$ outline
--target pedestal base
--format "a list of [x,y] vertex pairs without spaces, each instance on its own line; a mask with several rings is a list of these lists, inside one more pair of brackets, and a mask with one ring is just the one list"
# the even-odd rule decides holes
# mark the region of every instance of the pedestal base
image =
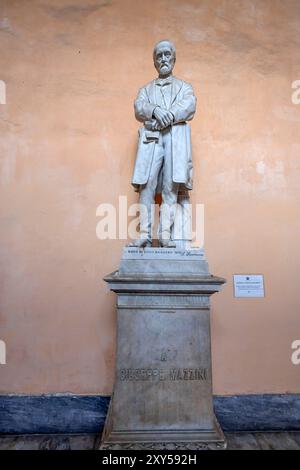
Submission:
[[[116,272],[106,277],[105,281],[109,283],[110,289],[117,293],[118,329],[116,374],[114,391],[102,438],[101,449],[211,449],[226,448],[225,439],[213,411],[211,367],[210,334],[210,295],[220,290],[221,286],[225,281],[202,271],[204,260],[197,260],[199,268],[198,275],[196,267],[192,269],[192,273],[184,272],[132,273],[132,263],[123,262],[123,267],[129,266],[129,272]],[[135,260],[135,266],[141,269],[142,260]],[[181,266],[190,266],[190,260],[187,265],[183,260]],[[155,257],[155,262],[151,264],[151,270],[157,261]]]
[[156,432],[142,433],[138,431],[130,433],[126,433],[110,432],[106,440],[104,435],[100,448],[102,450],[222,450],[226,449],[226,441],[222,431],[217,421],[215,431],[190,432],[186,431],[176,432]]

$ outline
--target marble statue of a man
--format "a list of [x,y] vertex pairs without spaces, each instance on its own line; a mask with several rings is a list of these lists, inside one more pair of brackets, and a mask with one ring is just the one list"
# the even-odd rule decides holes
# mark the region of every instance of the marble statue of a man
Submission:
[[194,117],[196,106],[196,98],[191,85],[173,76],[172,74],[176,59],[176,51],[172,42],[165,40],[156,44],[153,53],[154,64],[159,77],[140,89],[134,105],[136,119],[144,124],[139,131],[139,139],[138,148],[132,181],[132,185],[140,194],[140,203],[143,209],[140,213],[140,238],[132,242],[133,246],[141,247],[151,246],[152,240],[153,214],[153,206],[156,194],[161,193],[162,197],[162,202],[160,210],[159,237],[160,246],[165,247],[174,246],[171,239],[172,227],[174,223],[178,195],[179,191],[192,189],[192,157],[189,121]]

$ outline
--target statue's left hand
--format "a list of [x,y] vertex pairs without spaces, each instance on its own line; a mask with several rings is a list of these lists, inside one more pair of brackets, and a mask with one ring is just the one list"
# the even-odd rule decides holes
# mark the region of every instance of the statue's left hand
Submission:
[[153,117],[157,120],[162,129],[169,127],[174,121],[174,115],[169,111],[157,105],[154,109],[153,113]]
[[164,127],[156,120],[155,124],[153,126],[153,130],[158,131],[162,130]]
[[164,129],[165,129],[171,125],[172,124],[163,125],[158,122],[158,120],[154,120],[156,121],[153,125],[153,130],[157,130],[160,131]]

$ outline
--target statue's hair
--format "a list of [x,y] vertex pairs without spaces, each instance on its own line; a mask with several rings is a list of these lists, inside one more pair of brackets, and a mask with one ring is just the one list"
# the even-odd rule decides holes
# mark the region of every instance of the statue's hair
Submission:
[[163,43],[168,43],[170,46],[171,50],[174,55],[175,60],[176,58],[176,50],[175,46],[172,41],[165,39],[166,40],[162,40],[156,43],[153,50],[153,59],[155,59],[155,57],[156,51],[159,45]]

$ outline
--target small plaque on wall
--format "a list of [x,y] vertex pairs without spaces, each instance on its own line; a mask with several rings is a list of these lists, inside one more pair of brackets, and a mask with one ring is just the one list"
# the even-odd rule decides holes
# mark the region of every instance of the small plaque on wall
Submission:
[[248,298],[246,297],[255,298],[262,298],[265,296],[264,287],[264,278],[262,274],[256,275],[243,275],[238,274],[233,275],[234,281],[234,296],[237,298]]

